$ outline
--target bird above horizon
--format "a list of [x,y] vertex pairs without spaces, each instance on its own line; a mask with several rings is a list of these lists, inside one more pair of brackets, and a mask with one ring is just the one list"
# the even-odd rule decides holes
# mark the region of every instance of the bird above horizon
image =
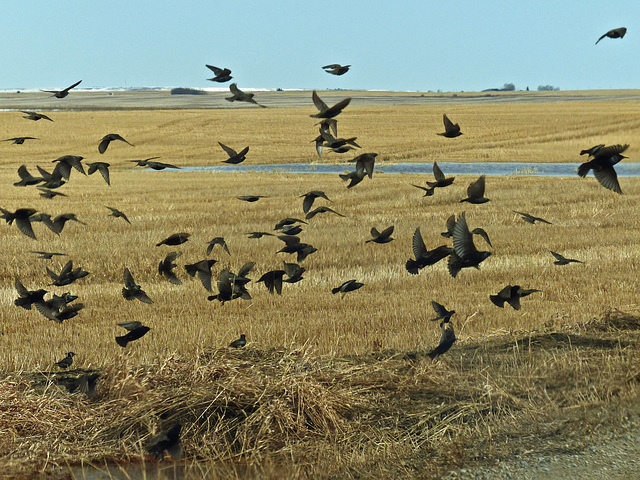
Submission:
[[52,97],[61,98],[59,99],[64,98],[68,95],[70,90],[74,88],[82,82],[82,80],[81,80],[62,90],[42,90],[42,91],[53,94]]
[[351,65],[330,64],[322,67],[327,73],[334,75],[339,76],[343,75],[348,72]]
[[246,93],[242,91],[238,88],[236,83],[232,83],[229,87],[230,90],[233,95],[232,97],[227,97],[224,99],[230,102],[238,101],[252,103],[257,105],[263,108],[267,108],[265,106],[260,104],[255,100],[253,98],[255,93]]
[[129,146],[135,146],[118,134],[114,133],[111,133],[104,136],[99,143],[98,148],[100,154],[104,154],[110,144],[110,142],[118,140],[128,144]]
[[595,44],[597,45],[602,39],[606,37],[614,39],[619,38],[623,38],[627,32],[627,28],[623,27],[613,29],[607,32],[598,39]]
[[231,70],[227,68],[221,68],[206,64],[207,68],[214,72],[215,76],[206,80],[215,82],[222,83],[229,81],[233,78],[230,74],[231,74]]
[[449,138],[454,138],[463,135],[458,124],[453,124],[447,116],[446,114],[443,114],[443,119],[445,130],[446,131],[442,133],[438,133],[438,135],[443,136]]
[[619,194],[622,194],[615,169],[613,167],[623,159],[628,157],[621,155],[626,151],[629,146],[628,144],[622,145],[621,144],[599,148],[592,155],[592,160],[581,164],[578,169],[578,176],[585,177],[591,168],[597,180],[602,186]]

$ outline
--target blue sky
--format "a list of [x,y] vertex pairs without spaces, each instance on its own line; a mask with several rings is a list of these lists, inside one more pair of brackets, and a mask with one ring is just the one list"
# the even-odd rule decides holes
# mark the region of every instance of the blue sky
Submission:
[[[584,89],[640,88],[640,41],[640,4],[639,0],[609,1],[431,1],[271,1],[247,1],[243,2],[143,0],[80,1],[4,0],[0,31],[0,89],[24,88],[63,88],[81,79],[81,87],[120,86],[160,86],[215,87],[205,63],[230,68],[240,88],[374,89],[409,91],[476,91],[513,82],[518,89],[550,84],[565,90]],[[341,78],[327,74],[320,67],[331,63],[352,64],[351,70]],[[594,45],[600,34],[623,25],[629,29],[625,39],[605,39]]]

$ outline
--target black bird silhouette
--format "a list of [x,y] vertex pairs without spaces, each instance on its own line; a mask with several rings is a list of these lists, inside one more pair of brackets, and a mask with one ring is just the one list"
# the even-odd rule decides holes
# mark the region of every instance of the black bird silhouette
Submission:
[[62,268],[59,275],[52,271],[47,267],[46,269],[47,273],[53,281],[50,285],[61,286],[69,285],[73,283],[77,280],[86,277],[90,273],[80,268],[73,269],[73,261],[69,260]]
[[60,192],[55,191],[41,187],[37,187],[40,192],[39,195],[42,197],[47,199],[51,199],[57,196],[64,196],[66,197],[67,195]]
[[73,393],[77,392],[84,393],[87,397],[91,398],[95,395],[96,391],[97,381],[99,377],[99,373],[84,373],[70,383],[66,385],[67,390],[69,393]]
[[279,221],[275,226],[274,230],[279,230],[283,228],[284,226],[288,225],[292,225],[296,223],[301,223],[306,224],[308,223],[303,220],[299,219],[290,217],[288,217]]
[[549,252],[555,257],[556,261],[554,261],[555,266],[556,265],[566,265],[570,263],[583,263],[585,262],[579,260],[567,258],[560,254],[552,251]]
[[159,264],[158,271],[159,275],[163,276],[171,283],[177,285],[183,284],[173,271],[177,266],[175,260],[183,254],[180,252],[169,252],[165,257]]
[[122,290],[122,295],[125,299],[130,301],[134,299],[137,299],[144,303],[150,304],[154,302],[149,297],[143,289],[135,282],[131,273],[128,268],[125,268],[124,273],[124,282],[125,286]]
[[149,443],[146,447],[146,451],[159,461],[163,460],[166,450],[173,459],[180,459],[183,455],[180,436],[181,428],[181,424],[176,422],[171,428],[162,432],[158,435],[150,439]]
[[356,162],[356,173],[364,177],[365,173],[369,178],[372,178],[376,158],[378,154],[376,153],[363,153],[349,160],[349,162]]
[[[67,164],[62,164],[61,168],[59,163],[54,169],[52,173],[49,172],[39,166],[35,166],[39,172],[44,180],[41,187],[49,189],[55,189],[60,187],[66,183],[62,176],[62,171],[66,169]],[[68,173],[70,174],[70,170]]]
[[227,68],[220,68],[210,65],[206,64],[206,67],[210,69],[215,75],[214,77],[206,80],[215,82],[222,83],[229,81],[233,78],[230,74],[231,74],[231,70]]
[[426,182],[428,187],[433,189],[436,188],[443,188],[452,184],[455,178],[456,177],[446,177],[440,168],[437,164],[437,162],[434,162],[433,167],[433,171],[435,179],[435,182]]
[[20,208],[13,212],[0,208],[1,213],[0,218],[4,219],[10,226],[15,221],[17,227],[23,234],[33,239],[36,239],[31,223],[30,217],[31,217],[38,211],[30,208]]
[[174,246],[182,244],[188,241],[190,234],[182,232],[173,234],[156,244],[156,246],[166,245],[170,246]]
[[330,64],[322,67],[327,73],[334,75],[339,76],[343,75],[348,72],[351,65]]
[[38,184],[44,181],[44,178],[40,177],[36,177],[30,174],[26,166],[22,164],[18,169],[18,175],[21,180],[13,184],[13,185],[18,187],[34,185]]
[[252,202],[256,202],[262,198],[268,198],[267,196],[257,195],[245,195],[236,197],[240,200],[252,203]]
[[297,283],[303,279],[302,274],[307,270],[303,267],[302,267],[296,263],[288,263],[283,261],[283,266],[288,278],[283,280],[284,282],[291,283]]
[[56,216],[52,221],[52,225],[48,225],[55,233],[60,234],[62,231],[67,221],[74,221],[79,223],[83,225],[87,224],[77,219],[76,215],[72,213],[66,213]]
[[361,148],[355,141],[358,137],[344,138],[337,138],[330,134],[329,131],[320,129],[320,136],[315,139],[318,156],[321,156],[322,152],[325,147],[336,153],[345,153],[356,148]]
[[95,162],[86,164],[89,168],[87,174],[91,175],[97,171],[99,172],[107,184],[110,186],[110,174],[109,170],[110,164],[105,162]]
[[237,152],[233,149],[225,145],[218,141],[219,144],[227,154],[230,157],[227,159],[222,161],[223,163],[234,164],[238,164],[244,161],[249,150],[248,146],[239,152]]
[[462,133],[458,124],[453,124],[447,116],[446,114],[443,114],[443,119],[445,130],[446,131],[442,133],[438,133],[438,135],[447,137],[448,138],[453,138],[462,135]]
[[595,151],[592,160],[580,165],[578,169],[578,176],[585,177],[592,168],[596,178],[602,186],[619,194],[622,194],[615,169],[612,167],[623,159],[628,157],[621,155],[629,146],[628,144],[622,145],[618,144],[613,146],[603,147]]
[[282,288],[283,278],[286,273],[284,270],[275,270],[264,273],[256,282],[264,282],[268,290],[272,294],[274,294],[274,291],[281,296],[282,292]]
[[297,235],[301,233],[303,229],[302,229],[301,225],[284,225],[281,230],[281,232],[285,235]]
[[22,137],[15,137],[4,140],[2,141],[10,141],[14,144],[20,144],[18,145],[25,144],[23,143],[27,140],[34,139],[39,139],[35,137],[26,136]]
[[317,190],[312,190],[300,196],[301,198],[304,197],[303,204],[303,210],[305,214],[309,212],[316,198],[323,198],[329,201],[331,201],[323,191]]
[[551,225],[552,223],[546,220],[539,217],[536,217],[527,213],[520,212],[516,211],[513,212],[519,215],[521,215],[523,220],[528,223],[535,224],[536,221],[544,223],[549,224]]
[[107,206],[104,207],[108,209],[113,213],[111,213],[107,216],[112,216],[116,218],[123,218],[126,222],[130,224],[131,223],[127,217],[126,214],[115,208]]
[[478,251],[473,242],[472,232],[469,230],[464,211],[459,217],[453,230],[453,242],[454,248],[449,257],[448,264],[448,268],[451,275],[455,278],[462,268],[474,267],[479,269],[479,264],[488,258],[492,253],[484,251]]
[[213,237],[208,243],[207,249],[206,251],[207,255],[211,254],[215,245],[220,245],[230,256],[230,252],[224,238],[222,237]]
[[168,168],[171,169],[180,169],[180,167],[171,164],[160,162],[152,161],[161,157],[151,157],[143,160],[130,160],[130,162],[136,163],[135,167],[136,166],[148,167],[154,170],[163,170]]
[[454,329],[452,323],[448,321],[443,320],[440,325],[442,332],[440,341],[439,345],[427,354],[432,360],[448,351],[456,340]]
[[58,98],[64,98],[68,95],[70,90],[74,88],[81,83],[82,80],[81,80],[62,90],[43,90],[41,91],[54,94],[51,96]]
[[354,291],[364,286],[364,283],[359,282],[354,279],[345,282],[338,287],[332,288],[332,294],[342,293],[342,299],[349,292]]
[[316,252],[318,250],[316,248],[309,244],[301,242],[299,237],[291,235],[279,235],[278,238],[284,242],[285,242],[285,246],[276,253],[284,253],[297,254],[297,262],[300,263],[309,255]]
[[193,277],[197,276],[200,281],[205,289],[210,292],[212,291],[212,276],[211,269],[214,264],[217,263],[217,260],[211,259],[205,259],[198,262],[191,264],[185,265],[185,269],[189,275]]
[[50,260],[54,256],[67,256],[67,254],[63,253],[50,252],[40,251],[30,251],[30,253],[34,253],[39,255],[38,258],[43,259]]
[[364,171],[361,172],[355,171],[344,174],[340,174],[339,176],[343,181],[347,181],[351,182],[347,185],[347,188],[351,188],[360,183],[366,176]]
[[345,216],[341,214],[326,206],[320,206],[308,212],[305,218],[308,220],[321,213],[332,213],[341,217],[345,217]]
[[233,97],[226,97],[225,99],[230,102],[239,101],[251,103],[255,104],[263,108],[267,108],[265,106],[260,104],[253,99],[255,93],[246,93],[242,91],[238,88],[236,83],[232,83],[229,87]]
[[14,300],[14,304],[27,310],[31,310],[32,305],[36,303],[44,303],[44,296],[47,292],[46,290],[42,289],[31,291],[27,289],[17,277],[14,284],[19,297]]
[[372,238],[365,241],[365,243],[373,242],[374,243],[382,244],[391,242],[393,239],[391,236],[394,230],[394,225],[388,227],[381,232],[380,232],[373,226],[370,231]]
[[417,275],[421,269],[427,266],[433,265],[450,255],[453,251],[453,249],[445,245],[439,246],[432,250],[427,250],[419,228],[417,228],[413,235],[412,248],[415,258],[416,259],[410,259],[406,262],[405,267],[410,274]]
[[432,306],[434,310],[438,316],[430,320],[433,321],[441,320],[444,322],[450,322],[452,315],[456,313],[455,310],[448,311],[444,306],[432,300]]
[[312,100],[314,104],[319,111],[319,113],[314,115],[310,115],[310,117],[323,119],[332,118],[340,114],[345,107],[351,102],[351,98],[347,98],[337,103],[330,108],[325,102],[320,99],[315,90],[312,93]]
[[150,327],[144,326],[141,322],[137,321],[130,321],[118,323],[118,326],[125,328],[129,332],[122,336],[116,336],[115,339],[118,345],[122,347],[126,347],[128,343],[139,339],[145,335],[149,330],[150,332]]
[[219,275],[218,280],[218,294],[207,297],[209,301],[218,300],[223,304],[228,301],[238,298],[249,300],[252,298],[246,288],[246,284],[251,281],[245,276],[253,266],[253,262],[252,262],[242,267],[237,276],[227,269],[223,270]]
[[117,140],[124,142],[131,146],[135,146],[129,142],[122,137],[118,134],[114,133],[111,133],[104,136],[101,140],[98,146],[98,150],[100,154],[104,154],[106,151],[110,143]]
[[241,334],[239,339],[237,339],[230,343],[229,347],[234,348],[241,348],[245,346],[247,342],[245,334]]
[[467,197],[459,202],[468,202],[474,204],[483,204],[491,200],[485,197],[484,198],[485,190],[485,175],[481,175],[477,180],[471,183],[467,189]]
[[255,231],[257,232],[247,232],[248,238],[253,239],[261,238],[264,236],[274,236],[274,234],[266,232],[259,232]]
[[593,156],[598,151],[604,147],[605,147],[605,144],[599,144],[587,149],[581,150],[580,155],[583,155],[588,154],[588,156]]
[[48,121],[54,122],[51,118],[44,114],[39,113],[30,111],[22,111],[20,112],[25,114],[27,115],[21,118],[23,118],[31,120],[36,121],[43,119],[50,120]]
[[534,289],[523,289],[518,285],[513,286],[509,285],[504,288],[496,295],[490,295],[490,299],[497,307],[503,308],[505,301],[516,310],[520,310],[520,298],[527,296],[535,292],[540,292],[540,290]]
[[[84,157],[80,156],[70,155],[65,155],[52,161],[52,163],[57,162],[53,172],[51,175],[55,178],[63,178],[68,181],[70,178],[71,169],[72,167],[84,175],[86,175],[81,161]],[[41,175],[43,172],[40,168]],[[44,180],[47,180],[46,176]]]
[[66,369],[72,365],[73,361],[73,356],[75,356],[75,352],[68,352],[66,357],[59,361],[54,364],[55,365],[63,369]]
[[33,304],[40,313],[48,319],[60,324],[65,320],[73,318],[78,315],[79,311],[84,308],[84,304],[80,303],[71,305],[67,305],[78,297],[65,294],[61,297],[56,295],[51,299],[43,302],[37,302]]
[[619,38],[623,38],[627,32],[627,28],[623,27],[613,29],[607,32],[599,38],[596,42],[596,44],[604,38],[606,37],[614,39]]

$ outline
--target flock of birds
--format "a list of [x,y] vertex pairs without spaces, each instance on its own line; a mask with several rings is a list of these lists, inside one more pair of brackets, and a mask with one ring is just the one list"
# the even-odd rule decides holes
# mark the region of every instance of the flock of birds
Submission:
[[[486,244],[492,247],[488,234],[481,228],[470,229],[464,212],[448,217],[443,237],[452,239],[453,245],[441,245],[430,250],[426,246],[418,227],[415,231],[412,242],[413,258],[407,261],[405,267],[409,274],[418,275],[421,269],[447,259],[449,273],[454,278],[465,268],[480,268],[480,264],[491,256],[491,252],[478,250],[474,242],[474,235],[481,236]],[[312,245],[302,242],[299,236],[308,220],[319,214],[330,213],[345,216],[326,206],[311,209],[317,198],[331,200],[322,190],[313,190],[301,195],[304,219],[287,217],[277,223],[274,228],[284,245],[278,252],[297,255],[296,262],[283,262],[283,268],[265,273],[256,281],[264,283],[270,294],[282,294],[283,283],[296,283],[302,280],[305,269],[299,264],[318,250]],[[24,164],[18,168],[19,181],[13,184],[18,187],[37,186],[44,199],[67,195],[56,190],[68,182],[73,169],[86,176],[98,172],[110,186],[109,164],[105,162],[82,163],[83,156],[66,155],[51,161],[56,164],[52,172],[36,165],[39,176],[32,175]],[[239,298],[248,300],[252,298],[247,288],[254,262],[245,263],[235,274],[229,269],[222,270],[217,277],[218,293],[213,293],[211,268],[218,261],[206,258],[195,263],[183,265],[189,276],[198,278],[205,290],[212,293],[207,300],[225,303]],[[15,286],[18,296],[14,305],[27,310],[34,308],[47,319],[59,323],[75,317],[84,307],[84,303],[75,303],[78,297],[68,292],[45,299],[49,292],[44,289],[28,290],[17,277]],[[349,97],[329,107],[313,90],[312,101],[319,112],[310,116],[319,119],[319,135],[313,140],[319,157],[326,151],[342,154],[360,148],[356,137],[338,138],[337,118],[350,102]],[[621,160],[628,145],[605,146],[601,144],[582,151],[590,160],[579,166],[578,173],[583,178],[591,169],[602,186],[617,193],[622,193],[614,167]],[[0,217],[10,225],[14,223],[23,234],[36,240],[33,223],[42,223],[57,235],[61,234],[67,222],[72,221],[85,225],[72,212],[54,216],[29,208],[19,208],[13,212],[0,208]],[[455,312],[432,300],[436,317],[431,321],[440,321],[440,343],[426,355],[433,359],[447,352],[457,339],[451,319]],[[147,452],[162,460],[165,451],[175,458],[182,456],[180,440],[181,423],[177,422],[148,442]],[[355,170],[339,176],[351,188],[373,176],[377,153],[363,153],[348,161],[355,164]],[[501,309],[506,304],[519,311],[521,298],[541,290],[525,289],[518,285],[507,285],[489,299]],[[53,286],[68,286],[90,274],[81,268],[75,268],[70,259],[58,273],[46,268]],[[117,323],[128,333],[115,337],[115,342],[122,348],[146,335],[151,329],[137,320]],[[128,301],[136,300],[150,304],[154,302],[135,280],[130,270],[124,269],[122,295]],[[66,384],[68,392],[81,392],[90,397],[94,395],[99,373],[85,373]],[[453,184],[455,177],[447,177],[435,162],[433,166],[434,181],[427,181],[425,186],[413,185],[423,191],[425,196],[433,196],[437,188],[445,188]],[[182,283],[174,271],[182,252],[172,251],[158,265],[158,274],[177,286]],[[491,201],[485,195],[486,178],[482,175],[467,187],[467,197],[459,201],[480,204]],[[367,243],[385,244],[393,241],[394,225],[380,231],[374,226]],[[232,96],[225,99],[231,102],[241,101],[263,106],[253,99],[254,94],[242,92],[235,83],[229,86]],[[443,114],[444,132],[438,134],[449,139],[463,135],[460,126]],[[248,146],[238,152],[219,142],[229,158],[224,163],[235,164],[243,162],[249,150]],[[178,232],[160,241],[156,246],[177,246],[189,241],[190,233]],[[364,286],[362,282],[351,279],[332,289],[332,293],[343,296]],[[143,160],[131,160],[138,166],[159,170],[180,167],[156,161],[158,156]],[[232,80],[231,69],[205,65],[216,75],[208,80],[221,83]],[[99,154],[104,154],[113,140],[133,145],[117,133],[104,135],[98,145]],[[327,73],[340,76],[348,72],[351,65],[330,64],[322,67]],[[224,237],[215,237],[207,244],[207,257],[217,245],[229,255],[229,250]],[[556,266],[582,262],[552,251]],[[54,365],[66,370],[73,365],[74,352],[69,353]],[[80,81],[62,90],[45,91],[60,99],[67,97],[72,89],[79,85]],[[600,38],[623,38],[626,32],[626,27],[609,31]],[[41,113],[24,111],[24,118],[35,121],[52,119]],[[544,219],[516,211],[528,223],[552,223]],[[109,206],[110,215],[131,223],[124,212]],[[243,348],[248,342],[243,334],[230,344],[230,348]],[[67,254],[33,250],[43,260]],[[248,233],[248,238],[255,239],[276,234],[262,231]],[[35,137],[15,137],[5,140],[20,144]],[[242,201],[255,202],[264,196],[239,196]]]

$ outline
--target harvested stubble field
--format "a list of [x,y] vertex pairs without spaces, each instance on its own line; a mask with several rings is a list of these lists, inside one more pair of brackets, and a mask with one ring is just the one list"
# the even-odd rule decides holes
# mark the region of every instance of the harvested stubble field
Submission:
[[[460,204],[473,177],[457,177],[453,185],[428,198],[410,184],[421,185],[433,176],[376,174],[348,191],[338,176],[317,174],[141,171],[127,160],[153,157],[180,166],[219,165],[226,156],[217,141],[238,149],[251,146],[246,163],[342,162],[355,155],[328,154],[318,161],[311,140],[317,134],[310,108],[50,112],[54,122],[27,122],[19,112],[0,112],[0,129],[8,136],[28,135],[40,138],[21,146],[2,144],[0,206],[9,210],[27,206],[53,215],[73,211],[87,226],[69,222],[59,237],[36,223],[37,241],[26,237],[14,226],[2,225],[0,368],[4,375],[0,408],[0,473],[13,476],[59,475],[67,465],[150,461],[143,448],[151,436],[175,419],[182,421],[185,458],[179,472],[188,476],[343,477],[436,477],[454,467],[526,451],[585,445],[589,436],[637,414],[639,315],[637,304],[639,179],[621,178],[622,197],[602,188],[594,178],[487,177],[487,205]],[[364,151],[379,152],[377,167],[383,170],[385,162],[507,161],[580,163],[579,150],[600,143],[630,143],[627,155],[635,162],[640,126],[637,101],[455,105],[444,110],[465,134],[457,139],[441,138],[443,106],[349,106],[338,119],[340,136],[356,136]],[[414,230],[419,226],[428,249],[449,242],[441,236],[447,216],[465,211],[470,228],[481,227],[489,233],[493,249],[476,240],[476,245],[493,253],[478,269],[465,269],[454,280],[442,262],[412,277],[405,269]],[[305,280],[284,286],[280,297],[254,281],[293,257],[276,251],[284,245],[275,237],[247,239],[247,231],[270,231],[284,217],[303,217],[301,193],[322,189],[333,202],[316,200],[346,216],[323,214],[311,219],[300,236],[319,250],[302,262]],[[215,247],[213,274],[253,261],[251,301],[209,302],[201,283],[187,276],[182,265],[204,259],[207,242],[216,235],[226,238],[231,256]],[[69,196],[46,200],[32,187],[13,187],[19,165],[53,167],[52,160],[64,154],[83,155],[86,162],[105,161],[111,163],[111,188],[97,175],[83,176],[74,170],[62,191]],[[45,288],[54,293],[73,292],[86,306],[78,316],[59,325],[13,305],[16,277],[29,289]],[[70,395],[56,384],[53,363],[74,350],[76,371],[100,371],[96,396]],[[457,311],[452,320],[458,340],[447,354],[433,362],[423,355],[440,341],[431,299]],[[496,308],[488,299],[509,283],[542,290],[522,300],[522,310]],[[47,287],[46,265],[56,272],[69,259],[92,274],[67,287]],[[146,336],[123,349],[113,339],[124,332],[116,323],[137,319],[152,328]],[[120,294],[126,266],[155,303],[126,302]],[[172,285],[158,275],[157,265],[169,251],[181,251],[177,272],[184,285]],[[394,241],[384,245],[365,243],[373,226],[381,229],[395,224]],[[96,152],[100,137],[116,131],[136,146],[115,142],[103,156]],[[362,281],[366,286],[341,298],[330,291],[348,278]],[[174,247],[154,245],[176,231],[192,233],[188,243]],[[526,224],[512,210],[527,212],[551,221],[554,225]],[[586,262],[561,267],[553,265],[552,250]],[[60,251],[70,255],[49,261],[36,259],[31,250]],[[237,351],[225,347],[242,332],[250,343]],[[108,216],[106,205],[125,211],[132,224]],[[255,204],[239,201],[238,195],[267,195]]]

